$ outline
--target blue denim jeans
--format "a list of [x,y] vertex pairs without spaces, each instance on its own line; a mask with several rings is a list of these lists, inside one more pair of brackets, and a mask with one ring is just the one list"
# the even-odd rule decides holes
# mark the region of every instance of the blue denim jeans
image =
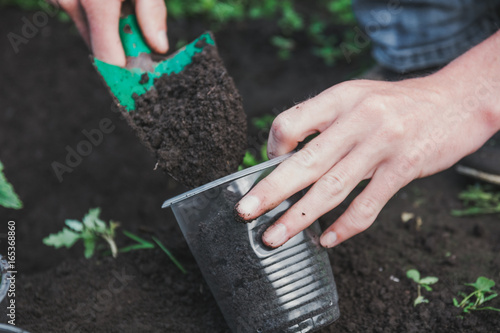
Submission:
[[353,9],[360,25],[359,28],[371,39],[373,56],[381,66],[400,72],[404,72],[444,65],[491,35],[499,29],[499,20],[497,14],[497,9],[500,4],[500,0],[353,0]]

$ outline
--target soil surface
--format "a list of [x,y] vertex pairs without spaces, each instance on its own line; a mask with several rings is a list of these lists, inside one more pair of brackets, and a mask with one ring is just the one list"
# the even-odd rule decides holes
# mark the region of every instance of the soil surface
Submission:
[[193,60],[184,70],[177,74],[164,75],[154,80],[154,88],[140,96],[135,95],[136,110],[129,113],[125,110],[122,111],[144,144],[154,153],[160,168],[177,180],[188,187],[194,188],[232,173],[236,171],[241,163],[247,146],[246,127],[246,120],[241,98],[215,47],[199,41],[197,47],[203,47],[203,51],[194,55]]
[[[2,234],[9,220],[16,221],[16,263],[18,272],[16,281],[17,325],[32,332],[229,332],[225,322],[203,279],[171,212],[160,209],[162,201],[186,189],[154,168],[156,161],[144,148],[120,114],[110,112],[112,101],[88,59],[88,51],[74,29],[51,18],[49,22],[15,52],[7,37],[0,40],[0,102],[0,159],[4,164],[7,177],[12,183],[26,206],[20,211],[0,209]],[[469,314],[460,320],[451,300],[460,291],[471,291],[463,285],[483,275],[500,282],[500,220],[498,215],[464,218],[451,217],[449,211],[461,205],[456,197],[469,181],[449,170],[434,176],[413,182],[398,193],[383,210],[372,228],[329,252],[340,298],[340,319],[321,332],[496,332],[500,326],[500,314],[486,311]],[[361,59],[348,65],[341,62],[335,67],[326,67],[306,50],[307,42],[299,36],[295,59],[280,62],[273,47],[266,42],[277,31],[265,24],[241,23],[217,34],[219,51],[243,97],[245,109],[250,118],[272,110],[276,113],[349,77],[367,63]],[[42,238],[61,229],[66,218],[81,219],[90,207],[102,207],[104,220],[120,220],[123,228],[144,237],[158,236],[188,270],[186,276],[158,249],[121,255],[115,260],[108,258],[84,260],[81,243],[71,249],[56,250],[42,245]],[[87,138],[82,131],[96,129],[105,117],[115,126],[93,150],[59,179],[52,168],[52,162],[67,163],[68,148],[74,149]],[[431,292],[423,292],[429,303],[413,307],[417,286],[404,275],[411,267],[440,279]],[[0,13],[0,34],[5,37],[10,31],[20,35],[25,19],[31,20],[34,13],[3,9]],[[191,40],[208,28],[200,24],[189,22],[169,22],[171,46],[179,39]],[[421,217],[423,224],[418,229],[414,220],[403,224],[400,216],[405,210]],[[350,198],[322,220],[324,227],[346,208]],[[250,129],[250,146],[265,139],[266,132]],[[130,243],[118,232],[117,241],[120,247]],[[490,306],[500,307],[500,299],[493,299]]]

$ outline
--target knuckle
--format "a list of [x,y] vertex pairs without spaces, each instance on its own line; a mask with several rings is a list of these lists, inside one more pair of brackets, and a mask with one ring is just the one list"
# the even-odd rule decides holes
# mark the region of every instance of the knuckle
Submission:
[[276,141],[278,142],[282,142],[284,141],[290,136],[292,128],[292,123],[290,117],[285,113],[281,113],[283,114],[278,115],[273,122],[271,128],[271,134]]
[[406,132],[406,128],[405,127],[401,122],[397,121],[389,120],[387,119],[383,128],[379,133],[379,136],[383,141],[390,142],[398,141],[405,137]]
[[422,153],[416,152],[412,154],[406,154],[401,157],[393,170],[393,176],[397,179],[399,179],[402,183],[408,180],[414,179],[417,172],[418,167],[423,160]]
[[328,94],[329,95],[338,95],[340,96],[345,95],[349,95],[352,93],[353,89],[356,89],[356,82],[354,81],[344,81],[342,82],[337,84],[325,90],[324,93]]
[[269,193],[275,191],[281,187],[277,178],[272,175],[269,175],[269,176],[261,180],[258,184],[258,188],[264,191],[262,192],[264,193]]
[[304,169],[313,168],[317,162],[318,158],[318,154],[317,150],[310,145],[308,145],[302,149],[298,152],[292,155],[289,159],[291,162],[297,164],[299,167]]
[[364,198],[353,201],[352,208],[355,216],[361,220],[359,221],[370,221],[370,222],[374,220],[378,212],[378,204],[376,200],[372,198]]
[[338,171],[332,172],[326,174],[321,178],[320,182],[322,186],[324,193],[332,197],[342,192],[345,188],[347,177],[345,173]]
[[349,228],[352,234],[358,234],[366,230],[371,225],[371,221],[368,221],[360,219],[359,218],[354,216],[350,216],[349,219]]

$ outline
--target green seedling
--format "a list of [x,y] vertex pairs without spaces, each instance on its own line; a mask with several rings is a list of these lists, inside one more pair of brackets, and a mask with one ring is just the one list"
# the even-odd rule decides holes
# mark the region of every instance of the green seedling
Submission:
[[451,214],[457,217],[500,213],[500,191],[497,190],[492,186],[476,184],[471,186],[470,186],[465,190],[460,193],[458,197],[461,199],[465,207],[463,210],[452,210]]
[[81,222],[77,220],[71,220],[67,219],[65,222],[66,226],[62,230],[43,239],[44,245],[52,246],[57,249],[62,247],[71,248],[79,239],[83,239],[85,259],[91,258],[94,254],[98,243],[100,239],[104,239],[108,243],[110,250],[107,255],[111,254],[115,259],[118,253],[125,253],[138,250],[152,249],[158,246],[184,274],[186,270],[167,248],[154,236],[153,239],[154,243],[146,240],[123,229],[123,235],[136,242],[134,244],[118,249],[114,240],[116,227],[120,226],[118,222],[110,221],[108,225],[99,218],[100,212],[100,208],[95,208],[89,210]]
[[114,240],[115,230],[119,225],[119,222],[110,221],[108,225],[99,218],[100,212],[100,208],[90,209],[84,217],[82,221],[68,219],[64,221],[66,225],[62,230],[55,234],[51,234],[47,237],[43,239],[43,243],[46,245],[55,247],[57,249],[62,247],[71,248],[77,241],[81,239],[84,245],[84,255],[86,259],[91,258],[94,254],[99,240],[102,239],[106,241],[110,248],[113,257],[117,256],[118,250]]
[[490,288],[495,287],[495,282],[492,280],[485,277],[478,277],[475,283],[467,283],[464,285],[469,286],[474,288],[474,291],[469,294],[468,295],[462,292],[458,294],[464,298],[460,302],[455,298],[453,298],[453,303],[455,307],[462,308],[463,313],[469,313],[470,311],[487,310],[497,311],[500,312],[500,309],[489,306],[481,306],[485,303],[489,301],[498,296],[498,294]]
[[[243,159],[242,163],[239,167],[239,171],[249,167],[259,164],[268,160],[267,151],[267,141],[265,141],[260,147],[259,151],[256,154],[260,156],[257,156],[249,150],[247,150]],[[263,131],[269,131],[276,116],[269,114],[265,114],[265,115],[258,117],[253,118],[251,121],[253,126],[257,129]]]
[[160,248],[172,261],[185,275],[187,272],[184,268],[180,263],[166,247],[162,244],[160,240],[153,236],[152,238],[155,242]]
[[15,192],[13,187],[7,180],[3,172],[4,167],[0,161],[0,206],[7,208],[18,209],[22,209],[23,205],[17,194]]
[[293,39],[284,37],[276,35],[271,37],[270,41],[272,45],[278,49],[278,57],[282,60],[287,60],[291,58],[292,51],[295,49],[295,42]]
[[406,272],[407,277],[417,283],[418,289],[417,288],[418,295],[416,299],[414,301],[414,306],[417,306],[418,304],[425,303],[429,303],[429,300],[428,300],[422,296],[421,291],[422,287],[428,291],[432,291],[432,289],[430,285],[434,284],[440,280],[436,277],[430,276],[422,278],[420,276],[420,272],[415,269],[411,269]]
[[271,114],[265,114],[265,115],[258,117],[253,118],[251,122],[257,129],[262,130],[268,130],[270,129],[275,118],[275,116]]
[[[151,249],[155,248],[155,244],[125,230],[123,230],[123,234],[127,237],[135,241],[137,243],[132,245],[124,247],[119,249],[117,252],[124,253],[136,250],[147,249]],[[185,275],[187,272],[185,268],[182,265],[174,256],[163,244],[159,239],[153,236],[152,239],[156,244]]]
[[243,163],[239,166],[239,170],[242,170],[246,168],[251,167],[266,161],[269,160],[267,154],[267,141],[261,146],[260,151],[260,157],[255,157],[251,152],[247,150],[243,159]]

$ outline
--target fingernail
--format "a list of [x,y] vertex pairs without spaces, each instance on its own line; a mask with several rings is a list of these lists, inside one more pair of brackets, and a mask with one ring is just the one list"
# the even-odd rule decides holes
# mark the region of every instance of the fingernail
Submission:
[[263,233],[262,240],[263,240],[265,244],[272,246],[279,246],[283,244],[287,239],[287,229],[285,225],[280,223],[272,226]]
[[260,202],[258,198],[254,196],[250,195],[245,197],[237,204],[236,209],[239,215],[243,217],[247,217],[253,215],[255,211],[256,211],[258,207]]
[[161,50],[167,50],[169,45],[168,44],[168,40],[166,35],[166,31],[159,31],[158,34],[158,45]]
[[328,248],[333,247],[336,243],[337,239],[337,235],[335,232],[331,231],[322,236],[320,241],[322,246]]

